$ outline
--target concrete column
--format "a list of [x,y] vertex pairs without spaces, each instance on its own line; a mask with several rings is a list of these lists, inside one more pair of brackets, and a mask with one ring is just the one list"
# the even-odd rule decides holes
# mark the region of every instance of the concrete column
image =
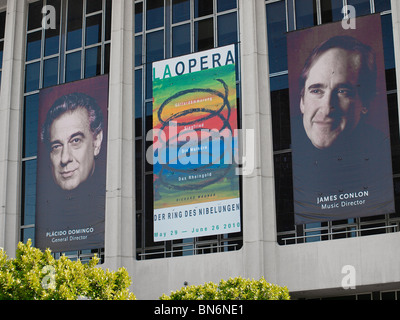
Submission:
[[4,248],[10,257],[14,256],[19,237],[20,205],[21,183],[21,159],[23,123],[22,122],[23,115],[24,71],[27,0],[19,1],[7,1],[7,8],[4,47],[2,76],[0,98],[0,247]]
[[257,278],[265,275],[268,262],[273,264],[273,259],[268,259],[267,247],[275,248],[276,244],[275,201],[272,132],[272,125],[270,99],[269,74],[267,42],[265,1],[261,0],[248,1],[240,0],[240,18],[241,62],[242,121],[244,130],[254,130],[254,157],[255,168],[252,174],[243,177],[243,226],[245,270],[245,276]]
[[134,236],[135,232],[134,177],[134,88],[134,5],[132,0],[114,0],[112,4],[112,22],[111,49],[109,82],[108,145],[107,172],[106,212],[105,255],[105,266],[114,269],[123,265],[128,267],[132,265],[135,255]]

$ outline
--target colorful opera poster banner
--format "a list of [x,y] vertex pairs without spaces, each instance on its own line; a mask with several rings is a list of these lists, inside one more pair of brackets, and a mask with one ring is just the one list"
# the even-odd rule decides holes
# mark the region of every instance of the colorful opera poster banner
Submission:
[[237,232],[241,231],[240,209],[239,178],[235,170],[234,156],[237,151],[237,111],[236,92],[235,47],[233,45],[153,63],[153,147],[154,181],[154,242]]
[[356,29],[343,29],[341,22],[334,23],[294,32],[288,34],[288,55],[292,148],[294,203],[295,223],[300,224],[324,221],[345,219],[390,213],[394,212],[394,200],[391,150],[385,77],[381,22],[380,14],[357,18]]
[[54,252],[100,248],[104,247],[106,174],[107,136],[108,79],[106,75],[42,89],[39,94],[39,117],[37,171],[37,182],[35,236],[35,246],[44,249],[49,248]]

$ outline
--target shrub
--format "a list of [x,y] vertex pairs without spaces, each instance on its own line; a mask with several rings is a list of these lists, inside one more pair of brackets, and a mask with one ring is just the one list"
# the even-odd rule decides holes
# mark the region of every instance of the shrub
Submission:
[[160,298],[160,300],[290,300],[289,292],[286,287],[281,287],[277,285],[268,283],[263,277],[259,280],[244,279],[241,277],[235,277],[226,281],[222,280],[217,284],[210,282],[206,283],[203,285],[184,287],[177,291],[171,292],[170,296],[163,294]]
[[96,267],[99,261],[97,256],[93,257],[86,265],[78,261],[72,261],[63,255],[59,259],[55,259],[48,248],[45,252],[33,247],[30,239],[26,244],[20,242],[18,245],[15,259],[8,259],[6,253],[0,247],[0,300],[75,300],[81,298],[97,300],[131,300],[135,299],[135,295],[128,290],[131,282],[128,272],[125,268],[121,268],[114,272]]

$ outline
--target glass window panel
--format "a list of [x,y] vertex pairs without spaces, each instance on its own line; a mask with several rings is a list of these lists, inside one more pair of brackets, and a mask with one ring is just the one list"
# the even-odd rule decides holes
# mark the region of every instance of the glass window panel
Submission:
[[145,238],[145,245],[148,246],[155,245],[153,238],[154,231],[153,220],[153,176],[153,174],[145,175],[145,223],[146,227]]
[[172,54],[173,56],[177,56],[190,53],[191,49],[190,40],[190,24],[186,24],[184,25],[178,26],[173,28],[172,35]]
[[141,210],[142,208],[142,162],[141,164],[142,156],[142,140],[136,140],[135,143],[135,156],[136,162],[135,160],[136,173],[136,177],[135,181],[136,187],[136,210]]
[[42,15],[41,11],[43,6],[43,1],[41,0],[40,1],[34,2],[29,4],[28,23],[28,30],[32,30],[34,29],[41,28],[42,19]]
[[382,35],[384,51],[385,67],[385,69],[391,69],[395,68],[394,46],[393,39],[392,19],[392,15],[384,15],[381,17],[382,29]]
[[370,0],[347,0],[347,4],[350,5],[354,6],[356,11],[356,16],[361,16],[366,15],[371,13],[370,2]]
[[148,63],[151,62],[163,59],[164,57],[164,32],[165,31],[161,30],[160,31],[149,33],[146,35],[147,39],[146,44],[146,60]]
[[343,19],[342,9],[343,7],[343,1],[341,0],[321,0],[321,17],[322,23],[326,23],[334,21],[338,21]]
[[26,61],[29,61],[40,58],[41,52],[41,37],[42,33],[43,32],[39,31],[37,32],[31,33],[27,35],[27,44]]
[[6,15],[6,11],[4,11],[0,13],[0,39],[3,39],[4,38],[5,26]]
[[58,57],[54,58],[48,59],[44,61],[44,68],[43,83],[43,87],[46,87],[58,84]]
[[45,56],[56,54],[59,52],[60,27],[60,13],[61,9],[60,0],[48,0],[47,3],[49,5],[55,6],[54,7],[56,11],[56,28],[54,29],[50,29],[50,28],[45,30]]
[[289,97],[289,89],[281,89],[283,90],[272,91],[271,94],[272,116],[273,122],[273,143],[274,151],[289,149],[291,146],[291,133],[290,120]]
[[68,82],[76,80],[79,80],[81,77],[81,51],[79,51],[67,55],[66,62],[66,77],[65,81]]
[[287,74],[280,76],[276,76],[270,77],[270,90],[273,91],[284,89],[288,88],[288,75]]
[[375,0],[375,12],[381,12],[386,11],[391,9],[391,5],[390,0]]
[[39,88],[40,67],[40,62],[36,62],[36,63],[26,65],[25,78],[25,92],[29,92],[31,91],[38,90]]
[[288,231],[293,229],[294,223],[294,219],[293,194],[292,171],[292,158],[291,153],[285,153],[283,154],[279,154],[274,156],[275,184],[276,210],[276,214],[278,231]]
[[112,2],[111,0],[107,0],[106,3],[105,22],[105,41],[107,41],[111,39],[111,24],[112,6]]
[[218,46],[223,46],[225,45],[237,43],[238,39],[237,38],[237,16],[236,12],[235,12],[228,14],[219,16],[218,19]]
[[315,1],[305,0],[297,0],[295,3],[296,8],[295,13],[296,11],[296,21],[297,29],[301,29],[317,25],[317,15]]
[[135,31],[136,33],[144,31],[143,30],[143,3],[141,2],[135,4]]
[[[146,135],[149,131],[149,130],[153,129],[153,103],[151,102],[146,102],[145,105],[145,126],[144,131]],[[145,162],[145,172],[149,172],[153,171],[153,166],[150,162],[146,161]],[[147,150],[151,147],[152,143],[152,141],[145,141],[145,150]]]
[[46,30],[45,41],[45,56],[47,56],[60,53],[59,52],[59,28],[55,29],[50,29]]
[[195,18],[208,15],[213,13],[213,0],[195,0],[194,3],[194,10]]
[[399,124],[398,106],[397,101],[397,94],[389,94],[388,97],[388,106],[389,122],[390,136],[391,148],[392,164],[393,174],[400,174],[400,147]]
[[[311,231],[305,232],[305,236],[306,236],[305,242],[309,243],[310,242],[317,242],[322,240],[322,237],[323,231],[318,230],[316,231]],[[311,224],[306,224],[306,228],[311,228],[309,229],[315,228],[319,228],[321,227],[321,223],[309,223]]]
[[173,23],[176,23],[191,19],[190,18],[190,1],[188,0],[173,0],[172,9],[172,19]]
[[68,10],[67,33],[67,50],[71,50],[82,46],[82,21],[83,7],[82,0],[77,0],[71,1],[68,1]]
[[394,186],[393,184],[394,189],[395,203],[396,212],[394,215],[394,216],[398,216],[399,215],[400,205],[400,179],[398,178],[394,178]]
[[35,216],[36,194],[36,176],[37,160],[31,160],[23,162],[23,189],[22,187],[23,193],[23,213],[22,218],[21,225],[27,225],[35,223]]
[[[295,25],[295,11],[296,1],[288,1],[286,2],[287,6],[287,29],[288,31],[292,31],[295,30],[296,26]],[[309,2],[313,2],[315,0],[313,0]]]
[[[146,116],[152,116],[153,114],[153,103],[151,102],[147,102],[146,104],[146,108],[145,113],[146,111]],[[149,123],[151,124],[147,126],[146,132],[151,129],[153,128],[153,126],[152,122]]]
[[[136,249],[137,247],[136,254],[136,258],[137,260],[141,260],[141,256],[139,254],[143,252],[141,252],[142,244],[142,234],[144,230],[144,229],[142,226],[142,221],[143,213],[139,211],[140,212],[136,211]],[[136,189],[137,190],[136,193],[138,193],[138,190]]]
[[[149,131],[149,130],[153,129],[153,103],[151,102],[146,102],[145,107],[145,126],[144,131],[146,135]],[[150,162],[146,161],[145,162],[145,171],[148,172],[152,172],[153,170],[153,166]],[[152,144],[152,141],[145,141],[145,150],[149,150]]]
[[38,116],[39,94],[35,94],[24,97],[24,129],[23,152],[23,158],[34,156],[37,154],[38,125]]
[[152,65],[151,63],[147,63],[146,66],[146,74],[145,85],[146,95],[145,93],[146,99],[148,99],[152,98]]
[[135,37],[135,66],[138,66],[142,64],[142,36],[140,35]]
[[86,3],[86,13],[92,13],[97,11],[101,11],[102,9],[102,0],[87,0]]
[[86,45],[89,45],[101,42],[101,37],[102,37],[101,33],[102,27],[102,14],[98,14],[98,15],[91,16],[87,18],[86,23]]
[[217,8],[218,12],[220,12],[236,8],[237,6],[236,0],[218,0],[217,3]]
[[104,47],[105,52],[104,55],[104,74],[108,74],[109,73],[110,59],[110,44],[106,44]]
[[146,15],[146,29],[148,30],[156,28],[161,27],[164,25],[164,0],[152,0],[146,2],[147,6]]
[[31,239],[33,248],[35,245],[35,228],[25,228],[21,230],[21,240],[23,243],[27,243],[28,240]]
[[137,69],[139,70],[135,70],[135,136],[138,137],[142,135],[142,119],[143,115],[142,110],[142,100],[143,96],[142,89],[142,69]]
[[268,45],[269,63],[270,73],[287,70],[287,55],[286,32],[286,15],[285,4],[284,0],[279,2],[273,3],[266,6],[267,22],[268,41]]
[[99,47],[96,47],[85,50],[85,78],[96,76],[101,74],[101,46],[97,46]]
[[194,38],[195,44],[195,51],[199,51],[213,48],[214,46],[214,36],[213,19],[211,18],[209,19],[201,20],[197,22],[195,22],[195,40]]
[[0,41],[0,69],[2,69],[3,59],[3,54],[4,50],[3,52],[4,42],[2,41]]
[[394,69],[386,69],[385,73],[386,79],[386,87],[388,91],[391,90],[395,90],[397,86],[396,79],[396,70]]
[[381,300],[396,300],[396,292],[394,291],[390,291],[392,292],[382,292],[381,295]]

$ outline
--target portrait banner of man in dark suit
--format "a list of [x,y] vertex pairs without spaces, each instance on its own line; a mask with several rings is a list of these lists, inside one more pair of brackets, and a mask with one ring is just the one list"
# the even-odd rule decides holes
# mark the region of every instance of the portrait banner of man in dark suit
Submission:
[[379,15],[357,18],[357,29],[343,29],[341,22],[333,23],[294,32],[288,34],[288,54],[293,178],[295,223],[299,224],[376,215],[394,212],[394,202],[392,164],[382,40],[381,20]]
[[104,246],[107,138],[108,75],[92,78],[43,89],[39,92],[39,109],[36,210],[35,235],[35,245],[42,249],[50,248],[54,252],[100,248]]

